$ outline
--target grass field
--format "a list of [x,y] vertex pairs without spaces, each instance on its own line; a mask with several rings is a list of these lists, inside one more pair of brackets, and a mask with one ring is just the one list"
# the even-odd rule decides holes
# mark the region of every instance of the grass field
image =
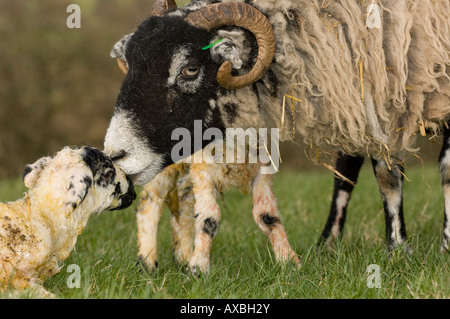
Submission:
[[[418,167],[407,169],[406,175],[411,181],[405,183],[405,216],[409,240],[414,252],[410,257],[400,250],[388,255],[385,245],[384,215],[380,196],[370,166],[366,164],[361,173],[359,183],[353,194],[342,241],[336,242],[332,248],[316,253],[315,245],[326,219],[331,198],[332,176],[329,171],[319,169],[306,172],[283,171],[275,177],[274,186],[286,230],[292,246],[301,257],[303,264],[301,270],[295,270],[290,266],[277,264],[274,260],[270,245],[251,217],[251,197],[234,190],[226,194],[222,209],[222,221],[211,251],[211,272],[209,276],[195,279],[175,264],[172,258],[172,252],[168,209],[163,215],[160,226],[159,239],[159,270],[151,275],[141,271],[136,265],[136,223],[135,219],[136,203],[125,211],[103,213],[92,217],[70,257],[66,260],[60,273],[46,281],[45,287],[60,298],[282,298],[450,298],[449,254],[441,254],[439,250],[443,220],[443,202],[437,166]],[[9,201],[21,197],[25,189],[20,180],[0,181],[0,201]],[[381,288],[368,288],[366,268],[371,264],[378,264],[381,272]],[[81,288],[69,288],[67,282],[72,273],[68,267],[71,263],[80,266]]]

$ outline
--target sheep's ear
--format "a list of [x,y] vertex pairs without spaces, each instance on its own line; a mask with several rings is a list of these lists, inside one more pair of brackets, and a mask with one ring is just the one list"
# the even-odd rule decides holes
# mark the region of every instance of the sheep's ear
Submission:
[[126,60],[126,56],[125,54],[127,45],[129,40],[133,34],[134,33],[130,33],[130,34],[124,36],[114,45],[112,50],[110,54],[111,57],[117,59],[118,65],[122,72],[126,74],[128,71],[129,66]]
[[27,165],[24,171],[23,178],[24,183],[27,188],[30,188],[34,186],[41,172],[48,164],[51,160],[51,158],[49,157],[43,157],[36,161],[35,163]]
[[218,43],[214,45],[210,48],[212,58],[215,63],[221,64],[225,61],[230,61],[232,64],[234,69],[239,69],[248,61],[250,53],[250,46],[246,39],[244,32],[241,30],[228,31],[226,30],[219,30],[217,36],[213,39],[211,44]]
[[67,182],[67,196],[65,200],[65,206],[66,215],[68,216],[83,202],[86,197],[90,187],[92,186],[93,180],[93,176],[89,169],[85,171],[83,172],[77,172],[77,174],[70,174],[69,173],[70,177]]

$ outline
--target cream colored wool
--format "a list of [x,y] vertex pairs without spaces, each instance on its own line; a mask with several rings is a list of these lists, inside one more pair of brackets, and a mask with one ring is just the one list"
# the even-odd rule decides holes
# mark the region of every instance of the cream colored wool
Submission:
[[[450,111],[450,1],[413,0],[409,1],[387,0],[382,1],[328,0],[255,0],[251,2],[268,16],[274,28],[277,41],[276,54],[271,68],[279,78],[281,87],[290,89],[282,94],[293,96],[303,101],[294,103],[295,116],[286,108],[286,120],[282,129],[284,139],[291,139],[293,128],[288,126],[295,122],[295,128],[303,137],[307,144],[322,151],[340,149],[352,155],[369,155],[376,158],[402,158],[409,152],[416,152],[415,137],[421,123],[438,135],[440,125],[449,119]],[[371,4],[378,4],[381,8],[381,28],[366,28],[367,7]],[[281,123],[281,114],[269,114],[273,120]]]
[[[107,166],[106,157],[103,163],[98,159],[95,174],[85,161],[86,157],[85,148],[75,148],[65,147],[52,158],[44,157],[28,166],[28,170],[24,177],[25,186],[29,189],[22,198],[14,202],[0,203],[0,293],[10,288],[12,296],[19,296],[17,292],[28,288],[34,293],[33,297],[56,297],[41,286],[46,279],[61,271],[61,263],[69,257],[70,252],[74,249],[78,235],[82,232],[91,216],[95,213],[122,206],[125,194],[130,190],[130,185],[124,173],[111,163]],[[113,177],[104,179],[108,171],[114,173]]]

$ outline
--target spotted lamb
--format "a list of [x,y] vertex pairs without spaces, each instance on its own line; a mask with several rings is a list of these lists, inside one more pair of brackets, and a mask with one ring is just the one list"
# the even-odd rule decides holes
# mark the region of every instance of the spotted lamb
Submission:
[[136,197],[131,181],[103,153],[91,147],[73,148],[66,147],[53,157],[43,157],[31,165],[28,165],[24,175],[25,186],[29,188],[23,199],[7,203],[0,203],[0,291],[11,289],[14,293],[28,288],[41,297],[54,297],[42,287],[43,280],[59,272],[61,268],[60,263],[67,258],[77,242],[77,236],[83,231],[90,216],[100,211],[121,209],[129,206]]
[[276,259],[283,262],[292,261],[300,268],[300,260],[290,245],[284,228],[281,222],[281,217],[272,188],[272,174],[260,174],[260,163],[250,164],[235,164],[177,163],[168,167],[159,174],[150,182],[146,184],[140,195],[140,202],[137,215],[139,258],[146,268],[152,271],[157,267],[157,228],[163,206],[166,202],[171,211],[171,223],[173,238],[175,260],[181,264],[188,264],[193,274],[209,273],[210,265],[210,252],[212,241],[218,229],[221,219],[221,214],[219,206],[216,200],[218,194],[225,192],[231,187],[235,187],[245,191],[251,191],[253,198],[253,219],[271,242]]

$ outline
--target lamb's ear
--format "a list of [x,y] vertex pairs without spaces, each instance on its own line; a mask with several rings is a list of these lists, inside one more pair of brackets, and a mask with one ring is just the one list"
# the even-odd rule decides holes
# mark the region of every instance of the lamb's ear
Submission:
[[110,54],[111,57],[117,59],[118,65],[122,72],[126,74],[128,71],[129,66],[126,60],[126,56],[125,54],[127,45],[129,40],[133,34],[134,33],[130,33],[130,34],[124,36],[114,45],[112,50]]
[[84,200],[86,197],[90,187],[92,186],[93,180],[93,176],[89,169],[85,171],[81,172],[77,171],[76,174],[69,174],[69,178],[67,183],[67,197],[65,200],[66,215],[70,215]]
[[219,30],[217,37],[213,39],[212,43],[219,41],[216,45],[214,45],[210,48],[213,61],[221,65],[225,61],[230,61],[232,64],[234,69],[239,69],[249,60],[250,50],[250,46],[246,39],[244,32],[241,30],[235,30],[231,31],[223,30]]
[[24,183],[27,188],[30,188],[34,186],[41,172],[48,164],[51,160],[51,158],[49,157],[43,157],[36,161],[35,163],[27,165],[24,171],[23,178]]

